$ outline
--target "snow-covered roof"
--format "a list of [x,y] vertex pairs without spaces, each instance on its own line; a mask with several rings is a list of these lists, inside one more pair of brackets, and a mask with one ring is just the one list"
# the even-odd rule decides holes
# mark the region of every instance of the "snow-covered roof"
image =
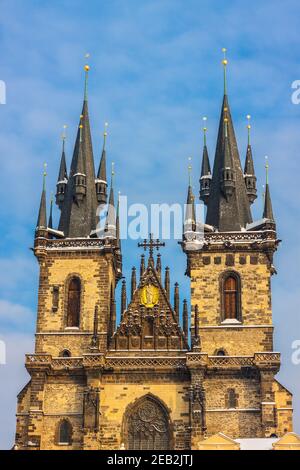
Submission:
[[273,450],[273,444],[277,442],[280,439],[276,438],[245,438],[243,439],[235,439],[235,443],[236,442],[240,444],[240,450]]

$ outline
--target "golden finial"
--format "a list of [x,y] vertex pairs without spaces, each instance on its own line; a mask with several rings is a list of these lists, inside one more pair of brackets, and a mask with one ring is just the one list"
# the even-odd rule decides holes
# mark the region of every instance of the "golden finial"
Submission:
[[44,163],[43,178],[43,189],[44,191],[46,187],[46,183],[47,169],[47,163]]
[[225,132],[225,137],[228,137],[228,118],[226,117],[224,118]]
[[66,135],[66,131],[68,126],[65,124],[63,125],[62,140],[65,141],[67,136]]
[[223,63],[224,73],[224,93],[226,96],[227,92],[227,79],[226,70],[228,63],[228,61],[226,55],[227,50],[226,48],[222,48],[223,56],[222,65]]
[[82,123],[83,119],[83,115],[80,115],[80,122],[79,126],[80,138],[80,142],[82,142],[82,133],[83,125]]
[[251,115],[248,114],[246,117],[248,122],[247,126],[248,132],[248,145],[250,145],[250,136],[251,126],[250,122],[251,118]]
[[203,121],[204,125],[203,129],[204,141],[204,146],[206,146],[206,140],[207,128],[206,124],[207,120],[207,117],[203,117]]
[[115,164],[116,163],[112,162],[111,167],[111,185],[113,186],[114,179],[115,175]]
[[268,156],[265,156],[265,160],[266,164],[265,162],[266,176],[266,185],[268,184],[269,180],[269,163]]
[[[84,100],[87,101],[88,93],[88,73],[90,69],[90,67],[88,63],[86,63],[84,67],[85,73],[85,85],[84,96]],[[85,56],[86,60],[88,60],[90,56],[90,55],[88,52]]]
[[103,146],[103,150],[105,149],[106,143],[106,139],[108,134],[107,131],[108,126],[108,122],[105,122],[104,125],[104,131],[103,135],[104,137]]
[[192,185],[192,157],[189,157],[188,159],[189,163],[188,167],[189,183],[190,188]]

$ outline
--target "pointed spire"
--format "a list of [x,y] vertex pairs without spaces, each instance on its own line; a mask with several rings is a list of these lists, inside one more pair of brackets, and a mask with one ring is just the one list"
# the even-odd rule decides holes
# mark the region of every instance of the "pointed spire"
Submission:
[[266,177],[265,194],[264,207],[263,218],[275,222],[272,206],[270,191],[269,186],[269,168],[268,157],[266,157],[266,162],[265,166],[266,172]]
[[62,143],[62,152],[60,165],[58,177],[56,187],[57,187],[56,196],[56,203],[61,210],[63,202],[64,201],[66,188],[68,180],[67,170],[66,163],[65,150],[66,132],[67,126],[65,125],[63,126]]
[[186,338],[188,338],[188,310],[187,301],[188,300],[184,299],[183,304],[183,331],[185,335]]
[[[247,193],[236,140],[227,94],[226,74],[227,60],[225,56],[224,71],[224,96],[222,106],[213,172],[207,209],[206,224],[214,226],[219,232],[241,231],[248,224],[252,222],[249,199]],[[230,167],[227,173],[226,162],[229,162]]]
[[170,302],[170,271],[169,267],[166,267],[165,270],[165,291],[168,299]]
[[137,286],[136,273],[136,268],[134,267],[132,268],[131,281],[131,301],[133,298],[133,296]]
[[[185,212],[184,231],[184,235],[186,235],[190,232],[192,232],[196,230],[196,222],[195,203],[195,199],[193,194],[192,185],[192,167],[190,163],[188,167],[189,176],[189,180],[187,198],[186,208]],[[191,161],[191,158],[188,159]]]
[[141,256],[140,271],[140,279],[141,279],[145,271],[145,256],[143,253]]
[[44,166],[43,177],[43,186],[40,203],[39,212],[37,222],[36,231],[42,230],[46,230],[47,228],[47,224],[46,203],[46,178],[47,174],[46,171],[47,165],[45,162]]
[[58,229],[64,233],[65,237],[72,238],[89,237],[96,228],[97,222],[97,200],[95,188],[95,174],[93,153],[91,136],[89,118],[87,96],[87,76],[88,70],[85,70],[85,89],[83,106],[74,149],[69,177],[66,188],[64,200],[62,203],[60,220]]
[[106,121],[103,139],[103,146],[101,158],[99,167],[97,175],[96,184],[97,199],[100,204],[106,204],[107,200],[107,186],[106,163],[106,148],[107,130],[108,124]]
[[122,282],[121,297],[121,321],[125,312],[127,308],[127,303],[126,286],[126,281],[124,278]]
[[50,205],[50,212],[48,222],[48,228],[53,229],[53,200],[54,200],[53,196],[53,192],[51,192]]
[[161,278],[161,271],[162,267],[161,260],[161,254],[159,253],[158,252],[157,256],[156,271],[159,278],[160,280]]
[[176,281],[174,291],[174,309],[176,316],[178,322],[179,320],[179,311],[180,307],[179,300],[179,285]]
[[106,233],[106,237],[112,238],[116,238],[116,214],[114,198],[114,174],[115,176],[114,167],[114,163],[112,163],[111,178],[111,185],[109,199],[109,203],[106,221],[105,231]]
[[203,118],[204,124],[203,130],[204,140],[203,153],[201,169],[200,186],[200,199],[206,204],[207,204],[210,192],[211,176],[211,170],[208,153],[207,146],[206,137],[207,129],[206,124],[207,118],[205,117]]
[[247,118],[248,122],[247,126],[248,132],[248,141],[245,164],[244,175],[245,183],[250,204],[254,202],[257,197],[256,179],[253,160],[251,142],[251,126],[250,121],[251,117],[248,113]]

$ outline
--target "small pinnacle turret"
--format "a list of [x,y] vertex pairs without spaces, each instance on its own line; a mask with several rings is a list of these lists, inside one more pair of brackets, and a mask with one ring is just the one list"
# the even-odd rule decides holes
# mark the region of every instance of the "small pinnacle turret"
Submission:
[[[65,132],[62,137],[62,152],[60,166],[57,183],[56,186],[56,203],[61,210],[65,198],[65,194],[68,181],[68,177],[66,164],[65,149],[65,141],[66,139]],[[66,127],[65,125],[64,128]]]
[[248,123],[247,127],[248,131],[248,142],[246,156],[244,172],[244,176],[247,193],[249,199],[250,205],[254,202],[257,197],[256,177],[255,174],[253,158],[252,153],[252,148],[250,138],[250,133],[251,127],[250,122],[251,116],[247,114]]
[[[212,178],[211,174],[211,170],[209,158],[208,153],[206,138],[207,127],[205,126],[203,129],[204,136],[204,140],[203,153],[201,169],[200,184],[200,199],[207,205],[210,192],[211,178]],[[203,118],[204,122],[208,118]]]
[[117,235],[116,217],[116,213],[114,195],[114,164],[112,164],[111,181],[111,185],[109,198],[109,202],[107,215],[105,229],[105,238],[111,238],[116,239]]
[[275,222],[272,205],[270,192],[269,183],[269,166],[268,159],[266,156],[266,163],[265,167],[266,171],[266,179],[265,192],[264,205],[263,218],[275,224]]
[[107,186],[106,163],[106,149],[107,127],[108,123],[105,123],[105,129],[104,133],[103,146],[101,158],[98,171],[96,180],[95,181],[96,186],[97,200],[99,204],[106,204],[107,202]]
[[186,238],[188,238],[190,232],[195,232],[196,228],[196,219],[195,204],[195,200],[192,188],[192,180],[191,175],[192,167],[190,164],[188,168],[189,172],[189,180],[187,196],[187,200],[185,213],[184,228],[183,230],[185,239]]
[[46,163],[44,166],[43,181],[43,185],[40,203],[38,216],[36,228],[36,232],[46,231],[47,229],[47,220],[46,199]]

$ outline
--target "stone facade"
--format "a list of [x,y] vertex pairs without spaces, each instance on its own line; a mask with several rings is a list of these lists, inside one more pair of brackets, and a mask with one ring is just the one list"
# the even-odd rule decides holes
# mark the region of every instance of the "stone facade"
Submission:
[[211,174],[207,149],[205,144],[200,186],[200,196],[208,207],[203,240],[196,224],[193,190],[189,183],[182,247],[187,259],[187,273],[191,281],[191,313],[185,301],[182,318],[179,309],[179,292],[176,284],[173,306],[170,301],[170,281],[168,268],[163,282],[160,254],[155,265],[153,250],[163,245],[151,239],[139,245],[149,249],[148,265],[142,257],[138,283],[135,270],[132,276],[130,301],[127,306],[125,281],[123,281],[120,320],[117,325],[115,289],[122,276],[122,262],[119,215],[114,206],[114,189],[111,185],[105,228],[98,237],[96,203],[106,204],[107,188],[105,139],[99,169],[96,179],[89,121],[86,88],[83,108],[69,175],[63,150],[57,186],[56,200],[61,212],[59,230],[53,230],[52,221],[47,225],[45,183],[43,189],[35,237],[34,253],[39,263],[40,273],[35,352],[26,356],[26,366],[31,379],[18,396],[15,448],[30,450],[40,449],[87,450],[120,449],[181,450],[217,447],[238,448],[235,439],[282,437],[292,431],[292,395],[275,379],[280,367],[280,354],[274,351],[271,297],[271,277],[276,271],[272,259],[278,243],[268,183],[266,187],[264,219],[253,225],[250,206],[256,197],[256,181],[250,143],[247,150],[246,170],[242,171],[227,95],[223,101],[214,170]]

